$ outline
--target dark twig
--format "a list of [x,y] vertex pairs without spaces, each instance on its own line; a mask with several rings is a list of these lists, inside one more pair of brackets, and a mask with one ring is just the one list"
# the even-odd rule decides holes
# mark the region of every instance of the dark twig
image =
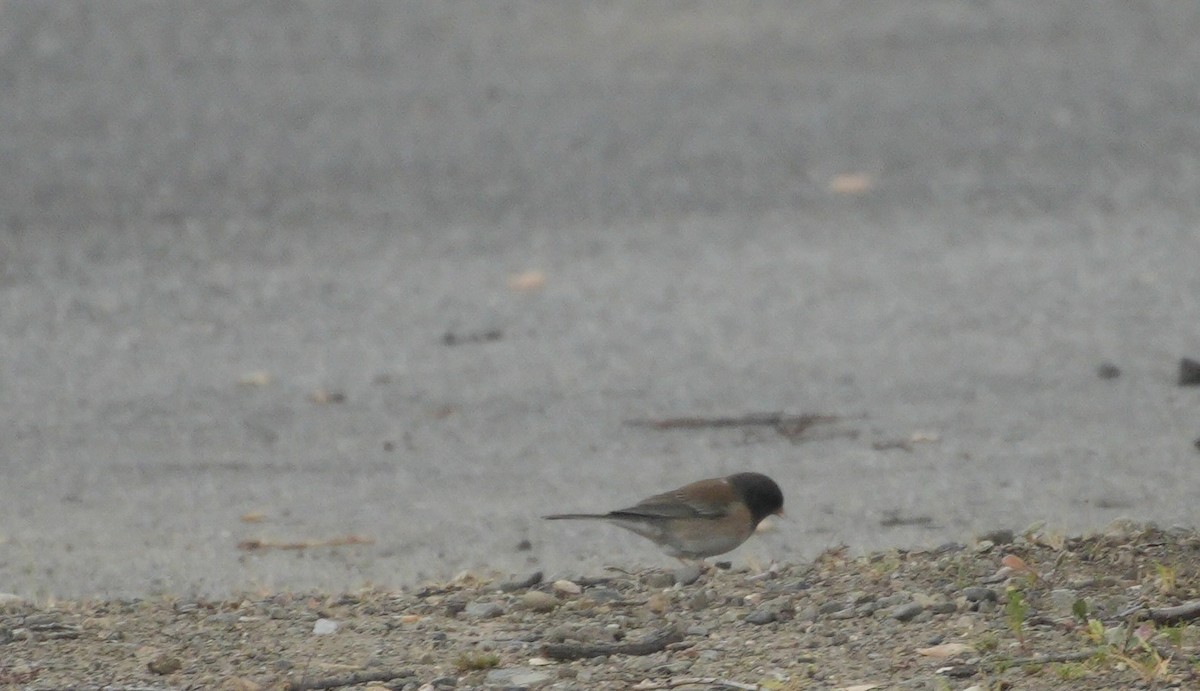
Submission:
[[771,427],[781,435],[796,443],[809,428],[818,424],[835,422],[842,419],[838,416],[813,414],[799,415],[792,415],[779,412],[754,413],[738,416],[718,416],[714,417],[692,416],[654,419],[656,418],[627,420],[626,424],[660,430],[716,428]]
[[1121,618],[1133,617],[1135,621],[1148,619],[1159,625],[1171,625],[1200,618],[1200,600],[1195,600],[1171,607],[1157,608],[1140,606],[1126,610],[1121,613]]
[[414,672],[406,670],[394,671],[365,672],[336,677],[332,677],[310,681],[300,680],[286,686],[287,691],[301,691],[330,689],[347,686],[361,685],[372,682],[385,682],[404,677],[416,676]]
[[593,657],[617,655],[643,656],[664,650],[667,646],[681,641],[685,638],[679,630],[668,629],[634,643],[610,644],[545,644],[543,651],[547,658],[559,660],[569,660]]
[[697,685],[706,686],[717,689],[735,689],[739,691],[765,691],[767,687],[756,684],[751,684],[715,677],[692,677],[667,680],[663,682],[656,682],[646,681],[632,687],[635,691],[656,691],[672,689],[682,686],[690,686]]
[[784,425],[810,426],[819,423],[836,421],[838,417],[823,415],[789,415],[779,412],[755,413],[738,416],[719,416],[715,417],[691,416],[657,419],[653,418],[627,420],[626,424],[662,430],[673,429],[767,426],[774,427]]

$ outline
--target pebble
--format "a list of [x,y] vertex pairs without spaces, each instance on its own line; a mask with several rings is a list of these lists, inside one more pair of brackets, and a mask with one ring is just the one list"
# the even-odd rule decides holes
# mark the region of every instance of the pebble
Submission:
[[911,620],[924,611],[923,606],[914,602],[896,606],[890,611],[890,616],[898,621],[905,622]]
[[336,632],[338,628],[338,622],[330,619],[320,618],[314,624],[312,631],[313,635],[327,635]]
[[998,600],[998,596],[994,590],[989,588],[978,586],[972,586],[962,589],[962,595],[970,602],[994,602]]
[[711,602],[711,599],[706,591],[699,591],[688,598],[686,602],[688,608],[694,611],[702,610],[707,608]]
[[1072,615],[1075,603],[1079,598],[1077,591],[1070,589],[1054,589],[1048,594],[1049,602],[1056,613],[1062,615]]
[[774,609],[766,608],[758,608],[745,617],[745,621],[750,624],[761,625],[767,624],[776,621],[778,614]]
[[505,582],[500,584],[499,589],[503,592],[511,592],[532,587],[540,583],[543,579],[543,572],[537,571],[524,578]]
[[522,595],[517,602],[519,608],[543,613],[552,611],[558,606],[559,600],[551,594],[535,590],[530,590]]
[[597,603],[605,603],[623,600],[624,596],[618,591],[611,588],[602,587],[600,588],[593,588],[586,591],[585,598]]
[[645,576],[644,583],[651,588],[667,588],[675,585],[675,574],[668,572],[655,572]]
[[545,671],[528,667],[511,667],[513,668],[495,669],[489,671],[485,679],[486,684],[496,686],[513,686],[517,687],[532,686],[549,682],[554,678],[552,674]]
[[28,604],[26,600],[20,596],[10,593],[0,592],[0,610],[11,608],[17,608]]
[[1013,529],[999,529],[985,533],[979,537],[980,542],[987,541],[993,543],[993,545],[1003,545],[1010,544],[1015,540],[1015,535]]
[[688,627],[685,631],[685,635],[690,636],[707,637],[710,632],[709,628],[701,625],[695,625]]
[[555,591],[558,592],[569,595],[578,595],[583,592],[582,587],[576,583],[572,581],[564,579],[560,579],[555,581],[552,586]]
[[672,575],[675,583],[682,586],[686,586],[694,584],[700,577],[703,573],[703,568],[701,564],[697,563],[692,563],[675,570]]
[[649,610],[657,614],[662,614],[669,610],[671,602],[669,597],[661,593],[656,593],[648,598],[646,605]]
[[148,662],[147,667],[150,672],[161,675],[168,675],[180,670],[183,667],[181,661],[177,658],[165,655],[159,655]]
[[467,604],[463,611],[468,618],[478,620],[495,618],[501,616],[505,611],[504,607],[500,604],[496,602],[476,602]]

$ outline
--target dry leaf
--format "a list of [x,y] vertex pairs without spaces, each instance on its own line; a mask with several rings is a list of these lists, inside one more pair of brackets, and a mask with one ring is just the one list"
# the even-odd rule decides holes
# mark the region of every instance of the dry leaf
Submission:
[[240,516],[240,521],[248,523],[260,523],[267,520],[267,514],[262,511],[251,511]]
[[531,270],[509,276],[508,285],[511,290],[522,292],[529,292],[538,290],[544,287],[546,280],[545,274],[538,270]]
[[867,173],[849,173],[836,175],[830,180],[829,187],[830,191],[836,194],[847,195],[860,195],[869,192],[874,186],[874,177]]
[[1022,559],[1020,557],[1013,554],[1008,554],[1003,557],[1001,561],[1002,565],[1019,573],[1032,571],[1031,567]]

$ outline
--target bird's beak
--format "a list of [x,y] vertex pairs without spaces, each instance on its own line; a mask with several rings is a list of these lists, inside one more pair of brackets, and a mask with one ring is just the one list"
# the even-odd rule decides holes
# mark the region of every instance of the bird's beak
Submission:
[[783,509],[781,508],[773,514],[777,516],[782,519],[786,519],[787,517]]

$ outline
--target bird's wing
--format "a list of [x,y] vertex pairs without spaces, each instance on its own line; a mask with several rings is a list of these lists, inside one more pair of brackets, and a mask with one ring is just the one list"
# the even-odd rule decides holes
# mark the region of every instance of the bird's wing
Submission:
[[686,495],[681,489],[647,498],[632,507],[611,512],[609,515],[615,517],[632,517],[656,519],[701,518],[715,519],[728,515],[729,506],[727,501],[713,501]]

